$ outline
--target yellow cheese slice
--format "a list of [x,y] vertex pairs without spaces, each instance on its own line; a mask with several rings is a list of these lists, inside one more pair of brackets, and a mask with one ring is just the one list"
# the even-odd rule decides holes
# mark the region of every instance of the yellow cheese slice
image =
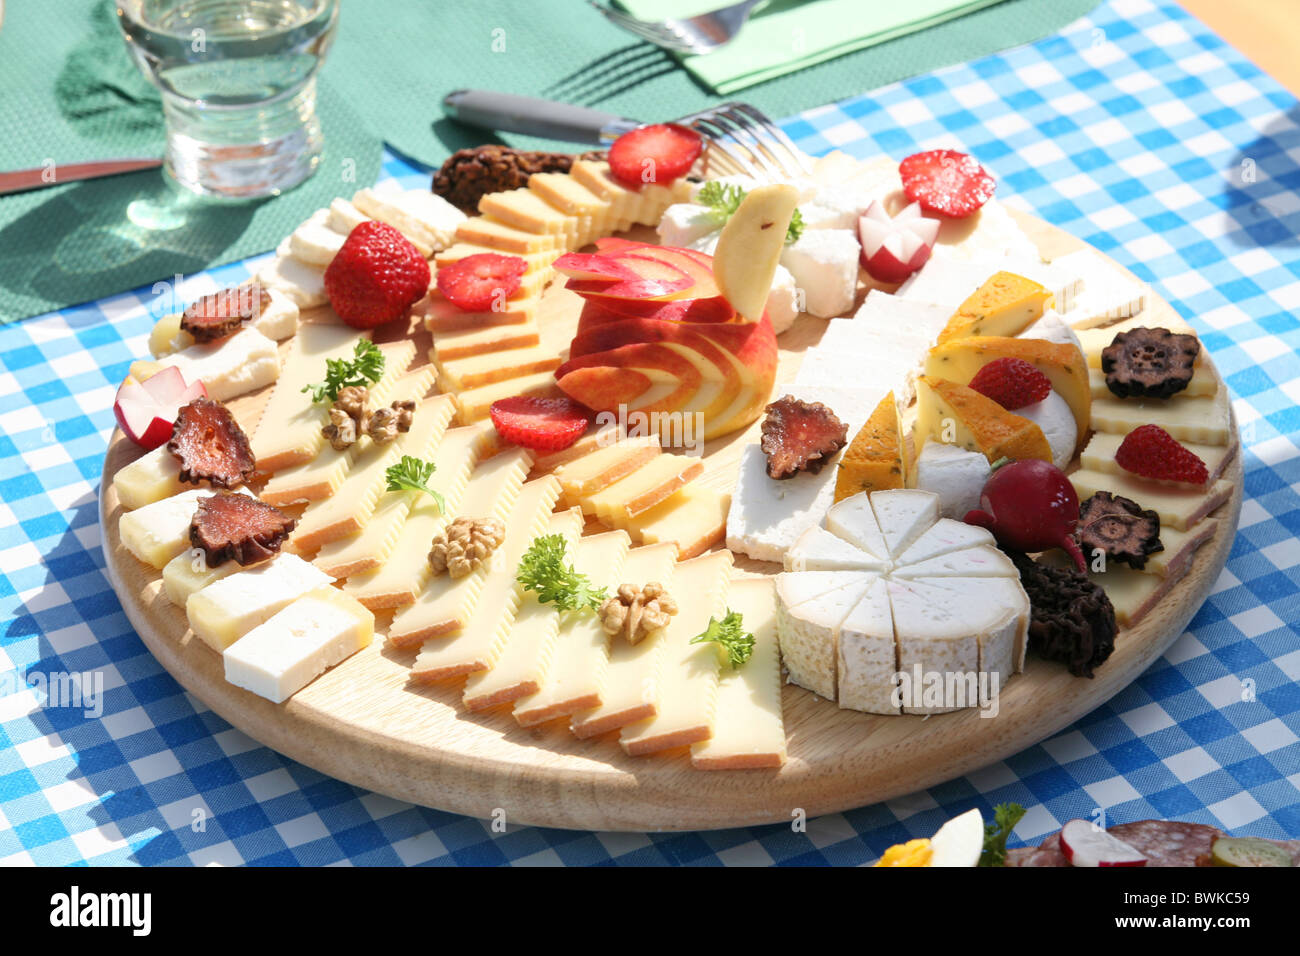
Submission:
[[571,247],[571,240],[563,234],[536,234],[513,227],[491,216],[477,216],[469,219],[456,228],[456,239],[460,242],[470,242],[487,247],[492,251],[508,254],[534,254],[548,252],[558,255]]
[[310,395],[302,392],[304,386],[324,380],[327,359],[351,359],[356,341],[365,335],[345,325],[320,322],[306,322],[301,325],[289,348],[278,381],[251,437],[250,444],[260,472],[272,473],[288,466],[313,459],[325,442],[320,429],[329,419],[324,404],[312,404]]
[[680,489],[659,504],[618,524],[642,544],[670,543],[676,546],[679,558],[683,560],[697,556],[725,539],[727,518],[731,501],[730,495],[698,484],[690,484]]
[[995,273],[964,301],[938,336],[937,343],[968,336],[1015,336],[1042,317],[1043,310],[1052,296],[1048,289],[1030,279],[1008,272],[1000,271]]
[[[1177,393],[1175,397],[1212,396],[1218,391],[1218,377],[1210,366],[1198,364],[1195,368],[1186,388]],[[1089,368],[1089,379],[1091,391],[1094,400],[1112,398],[1116,397],[1106,384],[1106,375],[1098,368]]]
[[[374,582],[390,581],[385,590],[411,596],[400,603],[410,605],[397,612],[389,629],[388,644],[399,647],[416,646],[428,638],[450,634],[464,627],[470,619],[489,572],[488,566],[482,563],[467,575],[454,579],[445,573],[434,578],[428,564],[427,555],[433,535],[454,517],[497,517],[504,521],[511,516],[528,470],[528,454],[519,448],[498,455],[480,464],[474,471],[458,508],[451,514],[443,517],[440,525],[417,539],[422,550],[419,554],[408,554],[407,561],[419,567],[409,567],[399,574],[393,571],[394,562],[391,558],[382,570],[350,579],[348,587],[374,587]],[[403,533],[404,540],[413,537],[409,522]]]
[[[1177,316],[1167,316],[1158,320],[1144,314],[1103,327],[1075,330],[1090,368],[1101,369],[1101,352],[1111,344],[1117,334],[1137,328],[1163,327],[1176,334],[1196,335],[1195,329]],[[1201,363],[1205,353],[1203,348],[1197,358],[1197,364]]]
[[1165,549],[1149,556],[1142,570],[1146,573],[1164,577],[1181,577],[1188,569],[1198,549],[1212,538],[1218,527],[1217,519],[1205,518],[1189,530],[1180,530],[1170,527],[1161,527],[1160,540]]
[[120,515],[118,529],[123,546],[139,560],[160,570],[177,555],[189,548],[189,530],[200,500],[211,496],[215,491],[206,488],[187,490]]
[[744,629],[754,635],[755,643],[751,658],[739,668],[724,666],[719,676],[716,705],[711,738],[691,744],[691,763],[696,769],[711,770],[774,768],[782,766],[786,759],[786,739],[782,713],[780,659],[776,630],[773,581],[765,578],[748,578],[731,581],[727,596],[728,609],[741,613]]
[[631,222],[614,222],[610,216],[612,202],[600,197],[577,181],[572,175],[565,173],[538,173],[529,177],[528,187],[557,209],[571,216],[583,217],[587,221],[588,231],[579,244],[583,245],[595,238],[628,228]]
[[490,193],[483,196],[477,205],[480,213],[491,216],[508,225],[531,233],[563,235],[566,239],[566,244],[576,248],[578,241],[589,234],[590,222],[582,217],[569,215],[549,204],[535,191],[523,187],[513,190]]
[[692,639],[706,630],[711,617],[721,618],[725,613],[732,558],[729,551],[716,551],[679,564],[674,574],[675,582],[690,582],[688,587],[676,586],[674,594],[680,609],[663,632],[664,648],[660,683],[657,689],[658,702],[655,717],[622,727],[619,742],[628,754],[637,756],[707,740],[712,733],[721,660],[717,646],[711,643],[691,644]]
[[[492,669],[472,673],[467,680],[463,697],[464,705],[471,710],[479,710],[512,702],[537,691],[543,679],[560,621],[560,612],[553,604],[540,604],[533,593],[527,592],[516,582],[518,608],[505,646]],[[563,536],[570,554],[581,535],[585,522],[580,510],[575,508],[551,515],[544,534]]]
[[[1115,462],[1115,456],[1126,435],[1099,431],[1094,433],[1080,456],[1081,466],[1086,469],[1117,474],[1128,474]],[[1237,451],[1236,441],[1226,445],[1203,444],[1183,441],[1181,445],[1198,457],[1206,464],[1211,481],[1219,479]]]
[[459,391],[455,396],[458,407],[458,423],[467,425],[488,417],[492,402],[517,395],[556,396],[562,394],[555,382],[553,371],[547,370]]
[[593,494],[635,471],[661,453],[657,434],[626,439],[596,448],[586,455],[566,463],[555,470],[554,474],[559,479],[567,500],[575,502],[582,497]]
[[176,457],[168,451],[165,443],[119,469],[113,476],[113,486],[124,509],[133,510],[187,490],[185,484],[179,480],[180,466]]
[[[313,459],[278,470],[263,487],[260,496],[266,502],[277,506],[326,500],[335,494],[370,439],[363,437],[344,450],[336,450],[325,441]],[[373,410],[399,400],[420,400],[429,389],[434,377],[430,369],[422,368],[404,375],[403,371],[414,357],[414,346],[410,341],[379,346],[385,355],[385,368],[381,378],[370,391],[369,409]],[[328,422],[328,402],[323,402],[325,421]]]
[[[648,634],[635,645],[620,637],[613,638],[609,644],[608,663],[599,706],[575,712],[571,721],[571,731],[580,738],[596,736],[654,716],[657,708],[664,643],[664,628]],[[653,582],[660,583],[672,596],[674,587],[675,547],[669,543],[634,548],[626,553],[621,574],[624,581],[641,586]]]
[[432,293],[412,308],[415,314],[422,316],[425,328],[436,334],[476,331],[491,326],[520,325],[535,321],[539,302],[538,295],[531,295],[505,301],[503,308],[476,312],[464,310],[441,297]]
[[440,387],[445,391],[459,391],[519,378],[541,372],[553,372],[561,363],[561,358],[554,349],[538,345],[533,345],[437,362]]
[[486,326],[432,334],[433,344],[428,357],[435,363],[473,356],[536,345],[540,342],[539,329],[535,320],[530,319],[525,322],[510,325]]
[[[433,261],[436,266],[440,267],[474,255],[487,253],[500,254],[499,249],[473,242],[459,242],[435,254]],[[549,272],[557,253],[549,251],[526,253],[510,253],[526,260],[528,266],[525,276],[540,272]]]
[[611,521],[636,517],[663,501],[702,473],[703,465],[699,459],[677,454],[662,454],[652,458],[632,473],[590,495],[578,496],[576,500],[586,513]]
[[[400,543],[405,545],[403,560],[421,546],[419,536],[427,531],[430,538],[443,518],[432,499],[418,491],[384,492],[361,533],[324,544],[312,562],[335,579],[344,578],[377,568],[387,563]],[[483,425],[447,430],[433,455],[437,467],[429,486],[442,494],[450,510],[457,507],[475,463],[489,451],[492,441]],[[409,516],[416,523],[409,537],[403,533]]]
[[624,221],[649,225],[657,224],[666,208],[676,202],[688,202],[691,184],[683,177],[665,185],[648,183],[632,189],[614,180],[607,162],[577,160],[572,165],[571,174],[581,185],[610,203],[610,217],[616,223]]
[[[590,609],[563,614],[538,691],[517,701],[513,714],[522,726],[532,726],[599,705],[609,660],[609,637],[604,631],[598,614]],[[612,594],[622,582],[622,567],[631,541],[621,530],[581,538],[572,553],[573,568],[591,581],[592,585]]]
[[171,602],[183,609],[190,595],[218,580],[245,569],[235,561],[229,560],[214,568],[208,566],[205,553],[199,548],[189,548],[177,555],[163,567],[163,577],[164,591]]
[[[387,470],[406,456],[436,463],[436,447],[454,413],[454,403],[449,396],[439,395],[420,401],[417,397],[427,391],[427,381],[410,388],[405,394],[418,396],[409,400],[418,401],[409,432],[399,434],[394,441],[383,444],[375,443],[367,436],[352,447],[360,446],[346,477],[328,499],[311,502],[302,514],[293,535],[294,544],[301,553],[315,552],[322,544],[362,532],[387,486]],[[399,395],[397,401],[406,400]]]
[[1232,483],[1221,479],[1202,487],[1153,482],[1128,473],[1104,473],[1081,469],[1069,475],[1081,502],[1099,491],[1106,491],[1132,499],[1143,508],[1156,511],[1163,527],[1188,530],[1228,500],[1232,492]]
[[1092,402],[1092,426],[1097,430],[1125,435],[1141,425],[1156,424],[1181,441],[1193,442],[1224,446],[1236,443],[1236,437],[1230,421],[1228,389],[1221,389],[1212,396],[1176,396],[1168,400],[1152,399],[1097,399]]
[[293,554],[282,553],[271,560],[217,580],[190,595],[186,603],[186,614],[194,634],[217,651],[222,651],[255,627],[268,619],[301,595],[330,583],[329,577]]
[[525,484],[519,491],[507,516],[505,541],[492,554],[475,612],[456,635],[426,640],[412,667],[412,679],[424,682],[445,680],[492,668],[502,653],[518,606],[516,576],[519,560],[531,543],[546,527],[559,491],[554,479],[548,477]]

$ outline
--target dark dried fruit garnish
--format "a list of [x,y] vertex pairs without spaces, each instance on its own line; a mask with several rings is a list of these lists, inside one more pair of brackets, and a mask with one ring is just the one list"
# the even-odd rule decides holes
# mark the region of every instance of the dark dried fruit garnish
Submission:
[[1164,550],[1160,538],[1160,519],[1155,511],[1142,509],[1136,501],[1101,490],[1081,504],[1077,534],[1085,555],[1090,555],[1097,550],[1104,552],[1110,560],[1126,564],[1138,570],[1144,569],[1148,555]]
[[269,295],[259,284],[247,284],[228,288],[200,299],[185,309],[182,315],[180,327],[200,343],[210,342],[227,336],[239,330],[243,322],[258,319],[269,300]]
[[808,403],[787,395],[766,406],[766,417],[761,427],[761,448],[768,460],[767,473],[773,479],[789,478],[801,471],[817,473],[831,456],[847,443],[847,426],[826,406],[820,402]]
[[1193,374],[1195,362],[1200,350],[1199,340],[1193,335],[1171,333],[1168,329],[1139,327],[1116,335],[1111,344],[1102,351],[1101,361],[1108,388],[1119,398],[1136,397],[1168,398],[1187,387]]
[[1038,564],[1022,552],[1007,551],[1020,573],[1020,579],[1031,604],[1031,620],[1028,631],[1028,647],[1042,658],[1063,663],[1072,675],[1092,678],[1095,668],[1105,662],[1113,651],[1117,627],[1113,606],[1102,588],[1073,567],[1054,567]]
[[245,481],[254,473],[256,463],[247,436],[226,407],[220,403],[206,398],[199,398],[179,410],[167,448],[180,464],[180,481],[194,484],[205,481],[216,487],[233,488]]
[[500,144],[490,144],[461,150],[452,154],[433,176],[432,191],[466,212],[475,212],[479,201],[485,194],[525,187],[532,174],[542,172],[569,173],[574,159],[601,159],[605,154],[598,152],[589,152],[580,155],[517,150]]
[[222,493],[201,499],[190,529],[190,540],[193,546],[204,551],[208,566],[213,569],[230,560],[245,566],[265,560],[278,553],[296,522],[278,509],[248,495]]

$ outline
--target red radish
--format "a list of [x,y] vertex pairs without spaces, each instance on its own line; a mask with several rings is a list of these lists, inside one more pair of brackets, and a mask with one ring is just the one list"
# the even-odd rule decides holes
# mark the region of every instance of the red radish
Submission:
[[1068,822],[1061,830],[1059,839],[1062,852],[1074,867],[1144,867],[1148,861],[1136,849],[1086,820],[1076,819]]
[[187,386],[179,369],[174,366],[167,366],[141,383],[129,376],[118,389],[114,406],[115,417],[124,434],[132,441],[146,450],[156,449],[171,437],[179,408],[198,398],[207,398],[207,392],[201,381]]
[[868,207],[859,220],[859,236],[862,248],[860,259],[862,267],[877,281],[889,283],[902,282],[928,261],[939,231],[939,220],[922,217],[920,203],[912,203],[892,218],[880,201],[876,200]]
[[997,468],[984,486],[980,499],[981,509],[972,510],[965,515],[964,522],[990,529],[1000,544],[1024,552],[1039,552],[1058,547],[1064,548],[1073,559],[1078,571],[1084,572],[1086,567],[1080,547],[1072,534],[1077,525],[1080,508],[1077,493],[1066,475],[1052,464],[1038,459],[1022,459]]

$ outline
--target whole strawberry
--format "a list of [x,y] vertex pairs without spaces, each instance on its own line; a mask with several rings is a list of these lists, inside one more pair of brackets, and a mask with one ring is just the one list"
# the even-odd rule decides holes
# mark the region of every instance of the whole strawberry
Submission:
[[1051,392],[1050,380],[1034,366],[1021,359],[1010,357],[996,359],[983,366],[969,383],[969,387],[998,403],[1006,410],[1013,411],[1044,400]]
[[355,227],[325,271],[324,286],[333,310],[350,326],[360,329],[371,329],[403,317],[411,306],[428,292],[431,276],[428,263],[414,246],[394,227],[375,221],[366,221]]

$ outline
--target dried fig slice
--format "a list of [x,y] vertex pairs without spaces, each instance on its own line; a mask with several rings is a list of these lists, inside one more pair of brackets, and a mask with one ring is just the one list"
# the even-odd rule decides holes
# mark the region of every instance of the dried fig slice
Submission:
[[185,309],[181,318],[181,328],[192,336],[199,343],[210,342],[237,332],[244,321],[253,320],[260,316],[269,298],[268,294],[260,285],[251,284],[231,287],[201,298]]
[[216,487],[232,488],[246,481],[254,472],[256,463],[247,436],[224,404],[201,397],[180,408],[167,449],[180,463],[180,481],[194,484],[205,481]]
[[1194,335],[1176,334],[1165,328],[1138,327],[1118,334],[1102,352],[1101,362],[1108,389],[1119,398],[1135,397],[1168,398],[1186,388],[1194,372],[1194,365],[1200,350],[1200,343]]
[[193,546],[204,551],[209,567],[216,567],[230,560],[244,566],[260,562],[278,553],[296,522],[275,507],[245,494],[220,493],[200,500],[190,528],[190,540]]
[[847,443],[847,426],[826,406],[819,402],[808,403],[787,395],[768,405],[762,426],[760,447],[768,459],[767,474],[774,479],[789,478],[801,471],[817,473],[830,457]]
[[1128,498],[1102,491],[1095,494],[1081,504],[1077,535],[1085,555],[1100,549],[1110,559],[1130,566],[1137,570],[1143,569],[1148,555],[1164,550],[1160,538],[1160,520],[1156,511],[1142,509],[1139,504]]

